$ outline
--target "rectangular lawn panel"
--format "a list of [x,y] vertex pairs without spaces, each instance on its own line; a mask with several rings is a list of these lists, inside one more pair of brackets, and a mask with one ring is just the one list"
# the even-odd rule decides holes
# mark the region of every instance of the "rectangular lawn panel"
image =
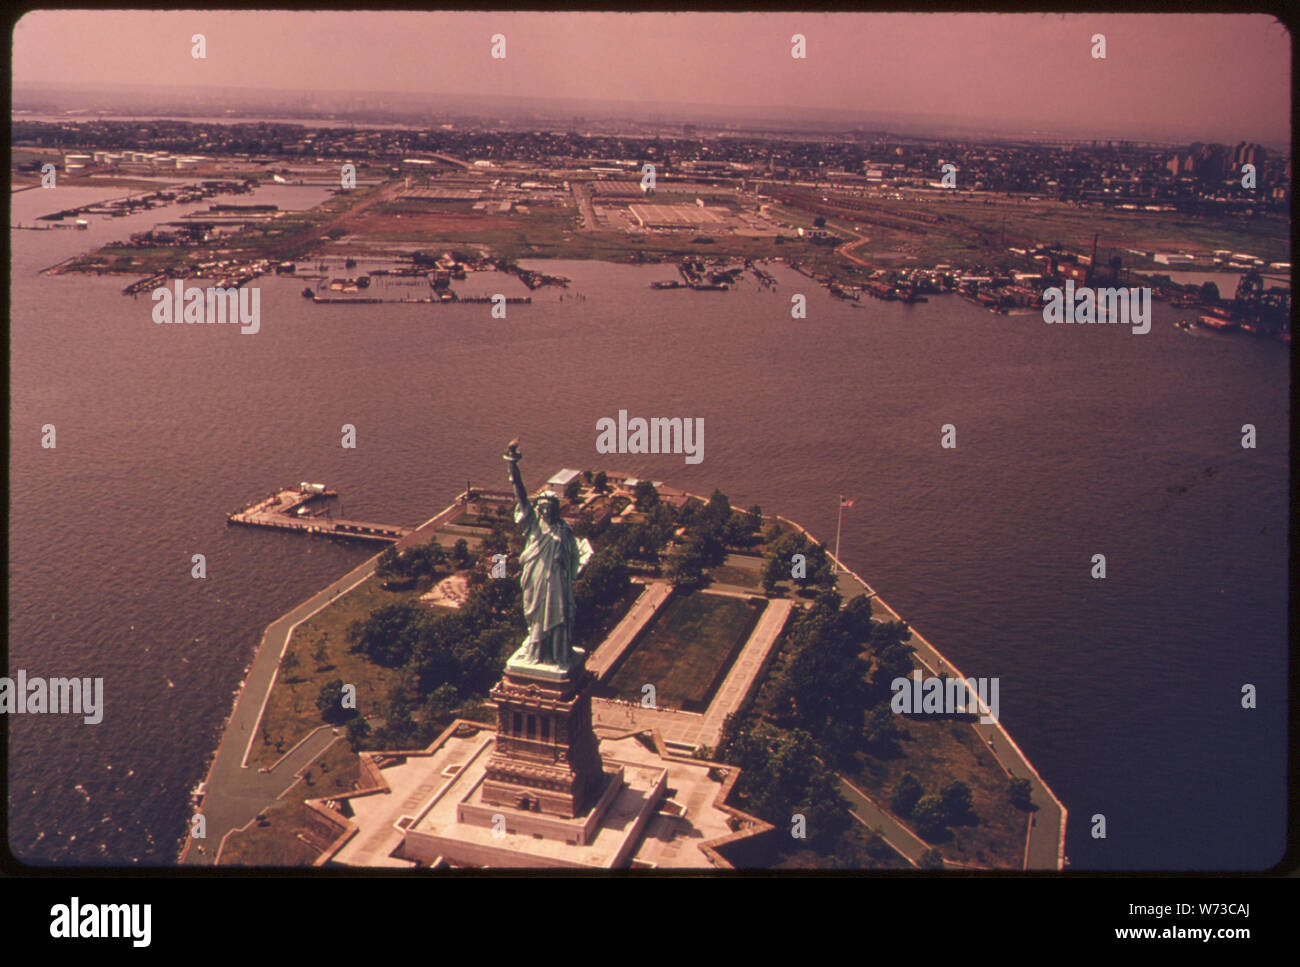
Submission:
[[754,628],[766,604],[762,599],[747,599],[696,592],[675,595],[633,645],[603,690],[603,694],[640,702],[644,684],[654,684],[657,706],[696,712],[704,711]]

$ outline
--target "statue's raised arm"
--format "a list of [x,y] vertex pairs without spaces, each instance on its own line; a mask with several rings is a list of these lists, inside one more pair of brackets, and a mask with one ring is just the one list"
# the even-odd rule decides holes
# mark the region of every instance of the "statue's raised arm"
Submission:
[[517,502],[516,515],[517,519],[527,527],[528,518],[533,515],[533,509],[522,480],[518,465],[522,455],[518,448],[518,439],[509,442],[503,457],[509,464],[509,476]]

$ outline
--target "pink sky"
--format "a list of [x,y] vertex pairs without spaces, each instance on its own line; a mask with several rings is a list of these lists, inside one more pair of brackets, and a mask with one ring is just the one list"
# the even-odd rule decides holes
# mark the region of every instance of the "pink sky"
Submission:
[[[329,91],[388,91],[591,98],[719,105],[779,105],[964,116],[979,121],[1069,119],[1071,126],[1105,133],[1122,117],[1125,128],[1150,124],[1276,143],[1290,141],[1290,35],[1276,19],[1263,15],[1209,15],[527,13],[35,11],[14,29],[14,83],[203,85]],[[1107,36],[1107,59],[1092,60],[1090,37],[1097,32]],[[807,60],[790,57],[790,36],[807,35]],[[190,36],[206,34],[207,60],[190,57]],[[489,57],[490,36],[507,36],[507,59]]]

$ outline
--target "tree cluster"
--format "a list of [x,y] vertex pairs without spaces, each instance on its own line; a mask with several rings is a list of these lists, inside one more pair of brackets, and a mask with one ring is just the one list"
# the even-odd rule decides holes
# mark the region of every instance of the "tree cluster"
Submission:
[[[769,593],[773,592],[780,581],[789,580],[798,588],[819,589],[835,589],[837,579],[832,561],[822,545],[812,541],[801,531],[789,531],[770,541],[764,565],[762,582],[764,590]],[[797,566],[794,557],[797,553],[803,555],[803,563]]]
[[866,735],[870,701],[867,664],[863,656],[862,611],[858,608],[842,609],[840,596],[834,591],[822,593],[811,608],[797,617],[785,642],[783,664],[772,680],[770,712],[778,724],[805,730],[821,744],[833,765],[846,767],[863,744]]
[[443,548],[435,541],[430,541],[399,553],[395,546],[389,546],[380,556],[377,562],[375,572],[380,578],[413,579],[435,575],[438,569],[447,563],[447,556]]
[[746,810],[782,829],[789,830],[796,814],[804,816],[808,843],[815,849],[827,849],[840,838],[853,820],[841,795],[837,778],[820,760],[820,750],[812,736],[801,730],[784,731],[750,717],[733,723],[729,718],[718,751],[718,757],[742,769],[736,791],[744,797]]
[[645,515],[645,519],[615,525],[610,528],[607,544],[617,549],[621,556],[630,562],[635,561],[654,566],[660,563],[662,550],[672,537],[676,526],[674,516],[667,505],[658,504]]
[[722,564],[729,550],[746,548],[752,543],[754,534],[761,528],[761,510],[755,507],[746,513],[734,513],[726,495],[716,488],[707,503],[702,506],[690,501],[682,507],[676,522],[687,529],[686,539],[669,555],[666,565],[666,575],[676,587],[696,587],[703,583],[705,569]]
[[891,809],[902,818],[910,820],[924,839],[933,840],[947,838],[948,826],[969,824],[975,820],[972,793],[966,783],[958,780],[949,781],[936,793],[927,793],[915,775],[909,772],[903,775],[891,798]]

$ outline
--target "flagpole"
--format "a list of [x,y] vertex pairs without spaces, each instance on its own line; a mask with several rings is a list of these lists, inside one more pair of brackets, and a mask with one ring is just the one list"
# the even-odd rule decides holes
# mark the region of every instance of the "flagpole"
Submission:
[[837,518],[837,528],[835,558],[835,573],[838,574],[840,570],[840,561],[839,557],[840,549],[840,538],[844,498],[840,494],[839,501],[839,508]]

